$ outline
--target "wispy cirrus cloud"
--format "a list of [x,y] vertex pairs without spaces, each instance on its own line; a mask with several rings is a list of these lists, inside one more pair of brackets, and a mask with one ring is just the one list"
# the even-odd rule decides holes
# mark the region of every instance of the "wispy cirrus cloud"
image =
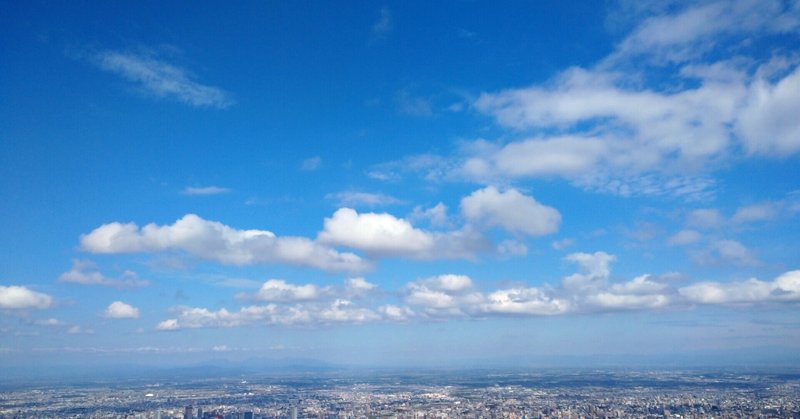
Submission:
[[318,169],[322,166],[322,158],[319,156],[314,156],[303,160],[300,165],[300,169],[304,171],[314,171]]
[[373,44],[385,38],[393,29],[393,16],[391,11],[386,5],[380,9],[380,15],[377,21],[372,25],[369,43]]
[[196,187],[186,186],[181,192],[183,195],[198,196],[214,195],[223,194],[231,192],[231,189],[223,187],[216,186],[210,185],[212,186]]
[[333,200],[339,207],[357,207],[362,206],[371,207],[393,205],[404,203],[402,201],[392,196],[380,193],[373,193],[349,190],[326,195],[326,199]]
[[187,69],[157,58],[151,54],[147,54],[108,50],[95,53],[91,61],[101,69],[115,74],[133,83],[137,88],[146,93],[161,98],[169,98],[196,107],[210,107],[224,109],[235,103],[230,93],[220,88],[203,84],[195,80],[195,76]]
[[108,277],[96,270],[96,265],[90,261],[74,259],[71,270],[60,275],[58,279],[59,283],[71,283],[87,285],[96,285],[120,288],[137,288],[149,286],[149,281],[140,278],[136,272],[127,270],[118,278],[114,278]]

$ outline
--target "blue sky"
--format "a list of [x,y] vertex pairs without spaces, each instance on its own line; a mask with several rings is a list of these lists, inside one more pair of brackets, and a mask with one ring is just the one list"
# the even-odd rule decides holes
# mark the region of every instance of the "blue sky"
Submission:
[[3,365],[136,362],[159,364],[296,357],[359,365],[487,365],[493,362],[546,364],[550,360],[718,360],[775,363],[796,361],[800,342],[800,222],[800,117],[800,2],[739,0],[715,2],[455,2],[268,2],[169,4],[6,3],[0,22],[0,197],[0,352]]

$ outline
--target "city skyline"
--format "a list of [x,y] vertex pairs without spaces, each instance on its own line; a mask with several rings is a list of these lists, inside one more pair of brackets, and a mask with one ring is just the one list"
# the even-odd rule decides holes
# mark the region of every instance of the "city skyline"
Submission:
[[338,365],[383,366],[473,366],[485,364],[592,364],[705,363],[796,364],[800,359],[800,222],[800,117],[800,1],[732,1],[483,3],[353,2],[338,4],[303,2],[61,4],[4,4],[0,100],[0,227],[0,366],[36,369],[51,366],[124,364],[181,365],[228,361],[305,359]]

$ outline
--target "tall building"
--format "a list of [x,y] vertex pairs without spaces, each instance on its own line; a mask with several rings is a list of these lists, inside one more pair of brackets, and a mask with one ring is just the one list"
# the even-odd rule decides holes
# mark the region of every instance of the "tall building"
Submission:
[[192,406],[186,406],[185,409],[183,418],[186,419],[194,419],[193,416],[193,410]]
[[295,406],[293,406],[291,412],[291,419],[297,419],[297,407]]
[[244,412],[243,419],[254,419],[253,416],[253,412],[247,411],[248,412]]
[[198,419],[202,419],[203,417],[203,411],[202,407],[198,407],[197,410],[197,417]]

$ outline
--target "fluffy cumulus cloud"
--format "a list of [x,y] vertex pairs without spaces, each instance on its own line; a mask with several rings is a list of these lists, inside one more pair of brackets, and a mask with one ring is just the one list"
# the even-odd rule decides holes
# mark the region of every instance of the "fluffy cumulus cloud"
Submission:
[[585,301],[587,305],[601,309],[654,309],[664,307],[670,303],[670,296],[671,292],[666,284],[654,281],[649,275],[644,275],[635,278],[628,282],[614,284],[606,289],[586,297]]
[[60,275],[57,281],[63,283],[73,283],[87,285],[96,285],[120,288],[132,288],[145,287],[149,285],[149,281],[140,278],[136,272],[125,270],[119,278],[110,278],[95,270],[96,266],[93,262],[89,261],[74,259],[71,270]]
[[547,285],[537,287],[517,286],[486,292],[478,291],[469,277],[458,275],[444,275],[417,280],[406,285],[404,290],[406,303],[424,316],[435,318],[457,316],[461,317],[512,316],[547,316],[586,312],[659,309],[664,308],[677,301],[674,296],[677,292],[660,278],[647,275],[639,276],[628,282],[609,283],[610,263],[616,258],[604,252],[576,253],[567,256],[565,260],[576,263],[580,271],[562,278],[560,287]]
[[441,227],[448,225],[449,221],[447,210],[447,206],[440,202],[436,205],[429,208],[424,208],[421,206],[416,206],[409,218],[411,220],[425,220],[433,226]]
[[300,325],[355,324],[379,320],[383,317],[374,310],[356,306],[351,300],[338,299],[322,304],[299,304],[290,306],[277,304],[257,305],[243,307],[237,311],[231,312],[224,308],[213,311],[206,308],[186,307],[178,307],[173,310],[177,317],[160,322],[156,327],[157,330],[172,331],[181,329],[204,328],[233,327],[249,325],[280,325],[289,326]]
[[510,232],[532,236],[539,236],[553,233],[558,230],[561,220],[561,215],[556,209],[539,203],[533,198],[523,194],[512,187],[502,192],[492,185],[474,192],[461,200],[461,207],[463,215],[469,221],[480,225],[493,226],[498,226]]
[[743,281],[725,283],[715,282],[703,282],[690,285],[679,289],[680,294],[693,303],[706,304],[722,304],[772,302],[795,302],[800,301],[800,271],[789,271],[779,276],[772,281],[764,281],[753,278]]
[[800,151],[800,124],[796,115],[800,105],[800,68],[796,68],[792,73],[772,84],[767,80],[759,79],[750,86],[748,99],[745,106],[736,122],[737,131],[742,139],[746,150],[752,154],[758,154],[782,156],[795,153]]
[[522,287],[498,290],[487,295],[485,301],[480,308],[481,312],[492,314],[537,315],[549,315],[564,314],[570,310],[571,304],[569,300],[555,297],[543,289]]
[[115,222],[102,225],[91,232],[81,236],[81,246],[83,250],[93,253],[124,253],[181,251],[193,256],[226,264],[242,265],[261,263],[280,263],[317,268],[328,271],[363,271],[369,268],[369,264],[353,253],[342,253],[304,237],[279,237],[270,231],[260,230],[238,230],[218,222],[206,220],[194,214],[188,214],[171,225],[148,224],[140,228],[136,224]]
[[224,308],[214,309],[180,306],[172,309],[174,317],[160,322],[155,328],[165,331],[193,328],[237,327],[251,325],[282,326],[318,326],[386,321],[408,321],[413,319],[478,318],[497,316],[549,316],[613,311],[683,309],[699,304],[710,305],[800,302],[800,271],[789,271],[770,281],[754,280],[726,282],[699,282],[681,287],[675,286],[679,274],[671,273],[659,276],[644,274],[627,281],[611,281],[611,264],[617,257],[604,252],[570,254],[563,260],[577,264],[578,272],[562,277],[558,285],[545,284],[538,286],[518,285],[486,291],[479,289],[469,276],[454,274],[445,274],[414,280],[404,285],[398,292],[403,304],[381,302],[372,297],[386,297],[387,293],[374,293],[378,287],[362,278],[349,278],[342,285],[321,287],[310,284],[291,284],[282,280],[268,280],[251,299],[268,303],[244,306],[235,311]]
[[298,325],[313,326],[335,324],[355,324],[385,319],[397,321],[405,320],[414,314],[409,308],[390,305],[373,308],[361,306],[359,300],[364,299],[376,290],[377,286],[360,277],[346,279],[342,285],[321,287],[314,284],[293,284],[284,280],[272,279],[265,281],[258,291],[253,294],[238,294],[236,298],[265,304],[255,304],[241,308],[237,311],[230,311],[225,308],[215,310],[199,307],[176,307],[172,310],[177,317],[162,321],[156,326],[157,330],[167,331],[191,328],[224,327],[235,327],[256,324],[294,326]]
[[358,249],[372,256],[402,256],[421,259],[471,258],[478,252],[487,248],[488,244],[480,234],[469,229],[447,232],[434,232],[415,228],[410,222],[387,213],[361,213],[349,208],[341,208],[324,221],[324,230],[319,233],[318,240],[324,243]]
[[290,284],[283,280],[274,279],[270,279],[262,285],[256,294],[257,299],[265,301],[293,301],[312,300],[319,297],[320,291],[318,287],[312,284],[298,285]]
[[121,301],[113,301],[107,308],[104,313],[104,317],[115,319],[134,319],[139,317],[139,309]]
[[14,285],[0,285],[0,309],[18,310],[25,309],[45,309],[51,306],[53,302],[53,298],[49,295],[31,290],[27,287]]
[[347,298],[362,298],[377,290],[377,285],[369,282],[363,278],[359,277],[354,278],[346,278],[341,295]]
[[577,292],[584,292],[598,289],[605,286],[611,272],[610,263],[617,259],[615,256],[600,251],[591,254],[587,253],[573,253],[564,258],[564,260],[576,263],[579,267],[579,272],[570,275],[563,278],[562,281],[564,288]]
[[444,316],[465,315],[480,304],[483,300],[483,296],[474,290],[471,278],[461,275],[446,274],[414,281],[405,286],[405,303],[414,306],[421,306],[428,315],[435,316]]

